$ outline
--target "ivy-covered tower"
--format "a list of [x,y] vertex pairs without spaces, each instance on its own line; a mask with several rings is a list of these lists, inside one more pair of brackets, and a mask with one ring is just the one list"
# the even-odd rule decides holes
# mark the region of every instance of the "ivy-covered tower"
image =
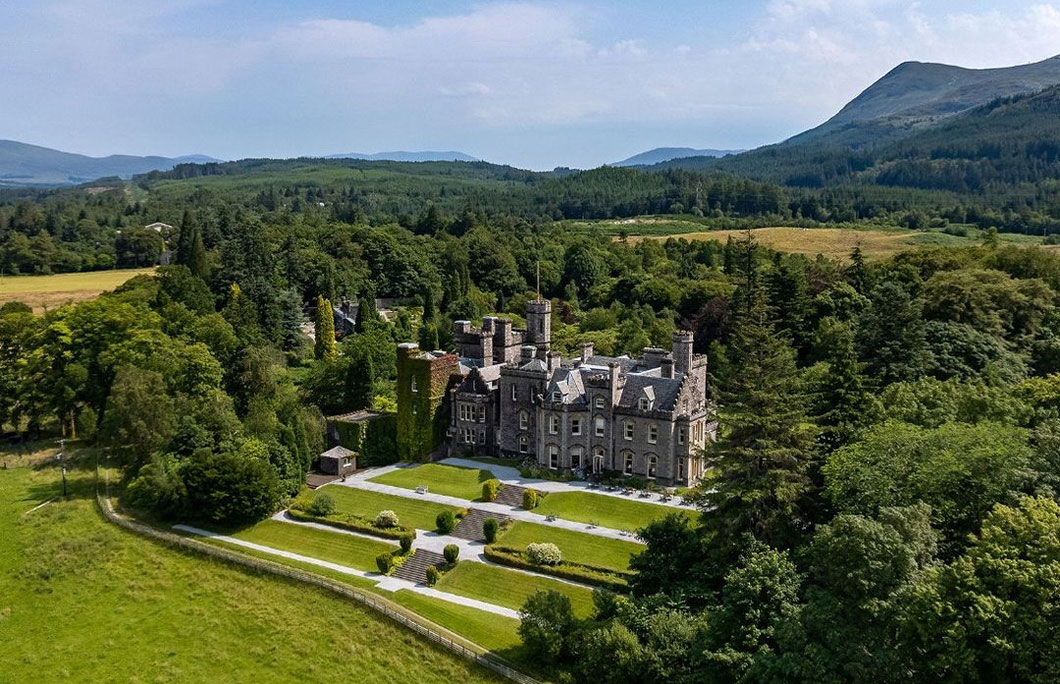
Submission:
[[437,351],[421,351],[417,343],[402,343],[397,346],[397,447],[399,459],[405,461],[425,461],[430,454],[444,439],[450,421],[447,391],[453,375],[459,375],[459,358],[455,355]]

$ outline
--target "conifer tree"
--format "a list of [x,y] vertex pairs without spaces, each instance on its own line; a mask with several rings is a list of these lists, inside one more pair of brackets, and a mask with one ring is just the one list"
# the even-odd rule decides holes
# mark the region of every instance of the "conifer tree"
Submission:
[[437,309],[434,291],[430,286],[425,286],[422,294],[423,306],[423,314],[422,319],[425,324],[434,322],[437,315]]
[[754,241],[749,234],[738,248],[741,256],[741,315],[727,354],[732,365],[729,381],[720,394],[727,413],[718,442],[710,447],[705,457],[715,473],[714,488],[704,496],[706,529],[715,535],[713,545],[731,562],[745,543],[748,535],[777,548],[789,548],[807,523],[802,508],[810,488],[809,471],[813,454],[813,437],[806,425],[806,401],[796,369],[794,352],[783,336],[775,331],[769,319],[765,295],[758,281]]
[[371,290],[367,290],[360,298],[355,324],[355,333],[362,334],[371,330],[378,326],[380,316],[375,304],[375,293]]
[[850,442],[859,430],[871,417],[872,397],[865,386],[854,345],[854,336],[850,326],[827,317],[822,321],[818,338],[824,341],[824,357],[828,370],[822,381],[818,398],[817,423],[822,428],[817,441],[829,452]]
[[419,334],[419,344],[420,348],[426,351],[439,349],[439,338],[437,326],[433,323],[426,323],[421,326]]
[[349,361],[345,381],[345,393],[351,410],[371,408],[374,400],[374,365],[370,355],[360,349]]
[[860,294],[866,294],[868,287],[868,276],[862,251],[860,245],[856,245],[851,253],[851,263],[846,270],[846,277],[850,285]]
[[201,229],[199,225],[195,224],[192,228],[192,233],[188,250],[188,260],[186,264],[190,271],[195,275],[205,280],[209,274],[209,267]]
[[318,294],[315,324],[315,357],[320,360],[333,361],[337,355],[335,340],[334,315],[330,301]]
[[858,332],[858,340],[861,356],[865,360],[868,374],[882,386],[895,382],[915,380],[923,375],[929,356],[925,326],[919,301],[913,298],[900,283],[892,281],[885,281],[874,288],[871,295],[871,306],[862,317]]

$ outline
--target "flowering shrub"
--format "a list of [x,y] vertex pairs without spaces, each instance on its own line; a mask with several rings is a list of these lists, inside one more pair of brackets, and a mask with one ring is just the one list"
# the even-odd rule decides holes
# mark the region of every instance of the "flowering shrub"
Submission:
[[527,558],[533,563],[539,565],[558,565],[562,560],[562,555],[560,550],[555,544],[549,543],[532,543],[527,546],[526,553]]
[[399,526],[399,517],[393,510],[383,510],[378,513],[375,522],[376,526],[383,528],[390,528]]

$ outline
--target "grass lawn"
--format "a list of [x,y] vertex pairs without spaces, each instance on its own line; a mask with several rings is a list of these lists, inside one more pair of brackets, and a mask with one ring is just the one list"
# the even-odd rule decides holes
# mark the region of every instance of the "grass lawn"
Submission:
[[[306,681],[321,684],[412,682],[428,684],[500,682],[493,674],[439,648],[371,610],[319,590],[167,547],[111,525],[95,509],[92,472],[74,468],[69,473],[71,497],[29,511],[62,491],[54,467],[0,469],[0,626],[4,645],[0,661],[0,680],[7,682],[212,682],[275,684]],[[509,641],[514,642],[514,627],[508,627]]]
[[295,553],[365,571],[378,571],[375,559],[379,554],[395,550],[397,545],[347,534],[273,520],[265,520],[258,524],[231,534],[232,537],[277,549]]
[[568,596],[578,617],[588,617],[593,609],[591,589],[575,586],[549,578],[532,575],[472,561],[462,561],[454,568],[444,574],[436,585],[437,589],[517,610],[521,609],[527,598],[538,591],[555,590]]
[[692,511],[638,501],[634,498],[623,498],[587,492],[553,492],[544,497],[533,512],[543,515],[551,514],[563,519],[588,523],[595,523],[601,526],[622,530],[635,531],[646,526],[653,521],[675,512],[693,517],[698,515],[697,511]]
[[398,516],[401,525],[424,530],[434,530],[437,515],[446,510],[456,513],[459,509],[437,503],[336,485],[332,485],[318,490],[331,496],[336,503],[336,514],[349,513],[373,520],[380,511],[388,509],[394,511]]
[[644,550],[645,546],[632,542],[612,539],[550,526],[518,521],[499,536],[498,544],[502,546],[524,549],[529,543],[552,542],[560,548],[564,560],[619,571],[627,571],[631,556]]
[[443,627],[466,638],[526,670],[533,671],[534,666],[527,656],[517,633],[519,621],[465,606],[458,605],[444,600],[426,596],[407,590],[386,595],[392,600]]
[[485,469],[475,469],[430,463],[400,469],[369,479],[374,482],[413,490],[422,485],[428,486],[428,492],[471,500],[481,499],[483,482],[492,478],[492,473]]
[[483,457],[470,457],[469,460],[489,465],[495,465],[518,469],[520,464],[520,461],[513,459],[508,459],[502,458],[481,456]]
[[37,314],[46,308],[53,309],[68,303],[83,301],[97,297],[102,292],[112,290],[137,275],[153,273],[155,268],[145,268],[56,274],[52,275],[6,276],[0,278],[0,304],[9,301],[22,301],[33,308]]

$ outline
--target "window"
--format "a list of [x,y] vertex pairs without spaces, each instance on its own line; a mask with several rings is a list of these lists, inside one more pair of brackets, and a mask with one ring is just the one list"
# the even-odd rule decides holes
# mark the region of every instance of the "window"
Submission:
[[657,457],[654,455],[649,455],[648,459],[647,474],[647,479],[653,479],[656,477],[656,473]]
[[650,403],[648,399],[642,396],[638,401],[638,409],[643,410],[648,410],[650,407]]
[[551,395],[551,402],[558,403],[562,401],[562,394],[558,391],[553,391]]
[[686,438],[686,427],[679,427],[677,437],[677,444],[681,445],[685,444]]
[[511,401],[518,401],[518,386],[515,384],[511,384]]
[[602,397],[596,397],[595,402],[595,407],[598,409],[603,409],[605,406],[604,398]]
[[465,443],[470,444],[475,444],[475,437],[474,430],[469,428],[465,428],[463,432],[464,437],[463,438]]
[[486,421],[486,406],[481,404],[478,408],[478,422],[483,423]]
[[605,419],[601,417],[597,417],[595,420],[595,437],[604,437],[606,429],[606,423]]
[[658,428],[657,424],[650,424],[648,427],[648,442],[652,444],[656,444],[658,440]]
[[520,453],[528,453],[528,439],[525,435],[521,436],[519,441],[520,443]]
[[558,416],[553,415],[549,417],[549,433],[554,435],[559,433],[560,425],[560,420]]
[[633,475],[633,466],[634,458],[633,453],[628,451],[624,453],[624,474],[629,475]]
[[596,447],[593,452],[593,459],[592,468],[594,473],[598,474],[602,472],[604,468],[604,464],[605,456],[603,447]]
[[549,449],[549,465],[550,469],[558,469],[559,465],[559,447],[550,444]]
[[631,442],[634,438],[634,425],[632,421],[624,421],[624,439]]
[[486,432],[483,430],[479,430],[478,435],[478,443],[483,444],[487,443],[486,442]]
[[417,394],[418,390],[417,380],[415,376],[410,377],[410,391]]
[[581,424],[581,418],[571,418],[571,435],[582,435]]
[[473,404],[460,403],[458,406],[458,414],[459,420],[471,422],[475,420],[475,412],[476,408]]
[[683,459],[678,461],[678,480],[684,481],[685,477],[685,463]]
[[519,426],[521,430],[528,430],[528,425],[529,420],[528,414],[525,410],[519,412]]
[[582,469],[582,447],[575,447],[570,450],[570,467],[573,469]]

